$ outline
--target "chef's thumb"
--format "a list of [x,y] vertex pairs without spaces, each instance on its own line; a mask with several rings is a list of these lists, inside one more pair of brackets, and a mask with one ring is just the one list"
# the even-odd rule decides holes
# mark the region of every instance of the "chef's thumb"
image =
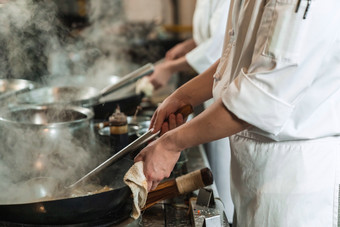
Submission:
[[139,154],[138,153],[134,159],[134,163],[136,163],[140,161],[143,161],[144,159],[143,155],[140,153]]

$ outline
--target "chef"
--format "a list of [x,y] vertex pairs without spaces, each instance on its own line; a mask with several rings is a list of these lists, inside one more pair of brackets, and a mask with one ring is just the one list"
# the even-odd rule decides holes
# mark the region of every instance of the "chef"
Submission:
[[[138,85],[149,84],[144,80],[149,80],[152,84],[154,88],[158,89],[166,85],[172,76],[179,72],[186,72],[193,70],[198,73],[202,73],[220,57],[223,49],[223,43],[230,2],[230,0],[197,0],[193,17],[193,38],[184,41],[175,46],[167,52],[163,62],[156,66],[153,74],[148,77],[144,77]],[[230,159],[229,138],[224,138],[207,144],[207,149],[212,168],[213,173],[222,172],[225,174],[214,174],[217,188],[219,192],[219,196],[223,202],[225,210],[228,220],[232,221],[234,207],[232,203],[230,189]],[[205,108],[212,103],[212,99],[204,103]],[[144,88],[144,93],[147,93]]]
[[228,11],[230,0],[197,0],[196,3],[193,19],[193,38],[183,41],[172,48],[167,52],[163,62],[156,66],[153,74],[147,77],[154,87],[158,89],[167,84],[169,80],[175,73],[188,71],[192,69],[200,74],[216,61],[221,55],[226,24],[228,16]]
[[163,120],[184,104],[190,104],[194,106],[213,96],[216,101],[202,113],[190,121],[167,132],[140,152],[134,161],[144,161],[144,173],[148,180],[149,189],[154,188],[164,177],[168,177],[181,151],[185,148],[229,136],[231,148],[231,188],[235,210],[233,226],[295,226],[321,226],[325,227],[338,226],[340,169],[340,33],[338,26],[340,19],[340,2],[336,0],[315,1],[305,0],[232,0],[231,4],[223,53],[221,58],[207,70],[178,89],[165,100],[156,111],[151,122],[155,131],[182,122],[182,116],[170,115],[170,125]]

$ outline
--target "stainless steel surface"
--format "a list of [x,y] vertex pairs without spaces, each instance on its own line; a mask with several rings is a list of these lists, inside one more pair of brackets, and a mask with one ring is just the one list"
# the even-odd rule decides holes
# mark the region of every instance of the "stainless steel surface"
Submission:
[[20,94],[17,97],[17,103],[46,105],[47,104],[58,103],[80,105],[87,107],[91,106],[98,103],[100,98],[105,96],[120,89],[134,81],[146,75],[151,73],[153,70],[153,65],[149,63],[142,67],[121,78],[117,83],[108,86],[101,90],[99,90],[93,87],[69,86],[44,87]]
[[74,125],[78,125],[82,123],[86,123],[86,125],[89,125],[89,120],[93,119],[93,112],[89,109],[76,106],[47,105],[42,106],[28,105],[21,105],[23,106],[18,106],[6,112],[2,112],[0,115],[0,124],[11,124],[16,126],[14,127],[25,127],[30,126],[36,128],[54,128],[69,127]]
[[215,200],[216,206],[212,207],[209,207],[197,205],[197,200],[196,198],[192,198],[189,202],[191,212],[192,226],[197,227],[205,226],[208,227],[229,227],[228,221],[224,213],[223,208],[222,202],[219,200]]
[[37,87],[38,86],[37,83],[36,83],[32,81],[21,79],[0,79],[0,99],[17,93],[33,89]]
[[[39,176],[48,176],[59,177],[62,179],[66,178],[70,175],[67,171],[67,163],[86,162],[86,157],[91,156],[93,151],[99,146],[95,140],[95,135],[91,127],[91,122],[94,116],[93,112],[89,109],[77,106],[67,106],[51,105],[45,106],[23,105],[4,112],[0,112],[0,143],[2,147],[3,158],[8,161],[9,165],[18,165],[17,160],[21,160],[20,166],[13,168],[13,174],[16,178],[16,182],[24,181],[26,179],[33,178]],[[82,155],[71,157],[71,153],[79,151]],[[74,164],[75,172],[82,164]],[[64,160],[65,157],[74,158],[74,160]]]
[[133,151],[150,140],[156,137],[159,133],[160,132],[154,133],[153,134],[151,129],[135,140],[127,146],[112,156],[104,162],[95,168],[80,179],[74,183],[67,187],[69,188],[73,188],[75,187],[90,177],[96,174],[104,169],[121,158],[125,155],[132,151]]

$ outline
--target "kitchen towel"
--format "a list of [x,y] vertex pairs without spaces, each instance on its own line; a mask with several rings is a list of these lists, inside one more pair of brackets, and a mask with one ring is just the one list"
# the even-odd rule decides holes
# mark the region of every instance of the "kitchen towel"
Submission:
[[133,210],[131,216],[132,218],[136,219],[140,216],[141,210],[141,208],[145,205],[148,193],[147,188],[147,183],[146,178],[143,172],[143,162],[141,161],[136,163],[127,171],[127,172],[124,177],[124,180],[125,184],[129,186],[132,192],[133,196]]

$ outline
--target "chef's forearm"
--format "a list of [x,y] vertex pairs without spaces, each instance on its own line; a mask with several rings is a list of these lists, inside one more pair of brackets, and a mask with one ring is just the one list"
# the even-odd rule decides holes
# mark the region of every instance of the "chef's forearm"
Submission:
[[184,56],[177,59],[168,61],[165,62],[165,63],[172,73],[181,72],[183,72],[193,70],[191,66],[190,66],[186,60],[186,59]]
[[176,144],[177,148],[181,150],[194,146],[205,143],[215,140],[230,136],[247,128],[250,125],[239,119],[226,109],[221,100],[220,99],[196,117],[185,124],[173,130],[168,132],[169,140]]
[[216,61],[214,64],[205,71],[188,82],[176,90],[173,94],[173,95],[178,97],[186,103],[193,105],[191,106],[196,106],[209,99],[212,98],[212,94],[213,82],[214,81],[213,76],[215,74],[219,61]]

